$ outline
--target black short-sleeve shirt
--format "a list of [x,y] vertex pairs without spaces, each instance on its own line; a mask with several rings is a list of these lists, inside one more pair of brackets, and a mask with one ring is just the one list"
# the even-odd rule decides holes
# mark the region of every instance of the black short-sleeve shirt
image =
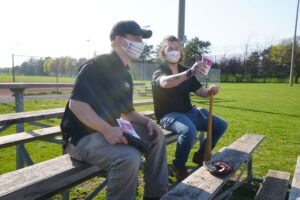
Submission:
[[[82,64],[70,98],[76,100],[89,104],[94,111],[104,120],[112,126],[118,125],[116,119],[121,117],[121,113],[129,113],[134,110],[132,97],[133,91],[133,84],[131,76],[128,70],[128,66],[124,66],[118,55],[114,51],[111,54],[103,55],[93,58]],[[68,101],[61,124],[61,128],[65,147],[70,137],[72,143],[76,144],[84,136],[95,131],[80,121],[69,108],[69,103]]]
[[[199,82],[194,76],[175,87],[169,88],[164,88],[160,87],[159,83],[159,79],[164,75],[172,75],[171,71],[167,64],[164,63],[157,67],[153,74],[152,79],[153,96],[154,104],[154,109],[157,122],[159,122],[162,117],[167,114],[173,112],[185,113],[191,110],[192,106],[190,98],[190,92],[194,92],[203,86]],[[188,70],[184,67],[178,64],[178,69],[179,73],[184,72],[182,71]]]

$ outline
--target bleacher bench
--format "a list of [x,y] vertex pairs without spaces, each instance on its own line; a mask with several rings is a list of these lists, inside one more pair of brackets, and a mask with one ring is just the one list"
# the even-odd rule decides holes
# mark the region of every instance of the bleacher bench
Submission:
[[[24,199],[47,198],[53,195],[76,185],[97,175],[104,175],[97,167],[92,167],[87,164],[73,160],[72,161],[68,155],[65,155],[34,165],[15,171],[0,176],[0,199]],[[18,133],[0,137],[0,149],[37,140],[47,140],[53,137],[61,134],[59,125],[54,127],[46,128],[25,132]],[[58,109],[51,109],[40,111],[32,111],[12,114],[0,115],[0,122],[4,125],[8,125],[16,123],[22,123],[34,120],[62,117],[64,109],[60,108]],[[178,135],[167,130],[162,129],[166,137],[166,144],[169,144],[178,140]],[[142,111],[141,114],[153,118],[155,112],[151,111]],[[136,103],[139,105],[148,105],[154,103],[147,100],[143,100]]]
[[[65,108],[57,108],[55,109],[50,109],[34,111],[30,111],[15,113],[8,114],[4,114],[0,115],[0,126],[10,125],[13,124],[29,122],[53,118],[62,118]],[[140,106],[149,105],[153,104],[153,100],[151,99],[146,99],[142,100],[134,100],[134,106]]]
[[289,196],[289,200],[300,200],[300,156],[298,156],[297,161],[297,162],[294,174],[292,183],[291,188],[290,194]]
[[[100,172],[97,167],[93,167],[87,164],[73,160],[67,155],[64,155],[59,157],[15,171],[6,174],[0,175],[0,199],[24,199],[47,198],[76,185],[97,175],[103,175],[104,172]],[[60,127],[56,125],[56,127],[45,128],[26,132],[18,133],[0,137],[0,149],[3,148],[37,140],[44,140],[61,134]],[[170,131],[163,129],[166,139],[166,145],[177,141],[178,135]],[[141,114],[153,118],[155,112],[151,111],[142,111]],[[33,117],[32,115],[22,115],[27,116],[27,120]],[[26,119],[17,119],[21,121]]]
[[[186,200],[184,199],[193,200],[199,199],[204,200],[209,200],[215,197],[218,192],[228,181],[241,166],[244,163],[252,157],[253,152],[263,140],[266,137],[262,135],[245,134],[228,147],[227,148],[223,148],[213,155],[211,161],[213,162],[218,161],[222,161],[227,163],[234,168],[232,173],[228,175],[224,176],[214,176],[209,173],[204,167],[198,169],[177,185],[167,193],[160,199],[165,200]],[[215,198],[222,199],[222,194]]]
[[[0,137],[0,149],[21,144],[37,140],[46,140],[59,135],[61,134],[61,131],[59,126],[55,126],[55,127],[44,128],[31,131],[12,134]],[[168,140],[172,141],[178,137],[177,134],[173,134],[171,131],[163,130],[165,134],[168,134]],[[146,116],[151,117],[154,115],[154,111],[141,111],[140,113]],[[30,116],[31,119],[34,116]],[[22,119],[23,122],[26,119]],[[20,117],[18,120],[21,121]],[[30,119],[28,117],[26,120]]]
[[[0,200],[20,200],[45,199],[76,185],[97,175],[104,175],[104,172],[100,171],[97,167],[81,162],[71,159],[69,155],[65,155],[37,164],[2,175],[0,177]],[[169,131],[164,131],[166,139],[167,144],[177,141],[177,135]]]
[[257,193],[254,200],[269,200],[267,199],[274,200],[284,200],[285,198],[289,182],[290,176],[291,174],[287,172],[283,172],[275,170],[268,170],[268,172],[265,178],[263,183]]

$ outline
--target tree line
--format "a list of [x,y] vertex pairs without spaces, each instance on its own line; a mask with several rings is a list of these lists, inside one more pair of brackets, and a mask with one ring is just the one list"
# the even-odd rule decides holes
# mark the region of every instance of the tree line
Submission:
[[[18,74],[32,76],[38,75],[41,76],[75,76],[80,65],[88,59],[84,58],[77,59],[67,56],[69,57],[52,58],[50,57],[42,58],[36,59],[38,58],[30,58],[26,61],[22,62],[22,64],[20,65],[14,66],[15,75],[16,74]],[[3,68],[1,69],[0,69],[2,73],[12,73],[12,68]]]
[[[273,78],[281,78],[286,79],[289,75],[291,62],[292,44],[291,40],[283,40],[280,44],[270,46],[262,50],[253,51],[249,53],[246,51],[242,54],[238,56],[232,56],[230,57],[225,55],[220,58],[214,58],[213,68],[221,69],[222,78],[221,82],[256,82],[258,78],[262,82],[271,82]],[[15,74],[32,75],[43,75],[76,76],[79,66],[88,59],[84,58],[77,59],[70,57],[66,57],[54,58],[49,57],[37,59],[32,58],[15,67]],[[187,42],[183,47],[184,55],[183,65],[188,66],[192,66],[196,60],[202,60],[202,56],[210,53],[210,49],[211,43],[208,41],[201,41],[197,36]],[[160,44],[156,48],[152,45],[146,45],[143,52],[139,60],[135,61],[135,63],[149,63],[155,65],[146,65],[149,66],[154,66],[161,63],[159,56]],[[295,83],[297,83],[300,70],[300,48],[299,43],[296,43],[295,52],[295,64],[294,77]],[[0,72],[3,73],[12,73],[12,68],[2,68]]]
[[[287,81],[290,73],[292,46],[291,41],[285,40],[287,41],[283,41],[279,44],[271,46],[260,51],[255,51],[251,52],[249,56],[247,54],[237,57],[226,58],[226,57],[220,59],[218,62],[214,63],[214,67],[221,69],[222,73],[222,82],[258,82],[258,78],[260,82],[272,82],[274,79],[280,82],[280,79]],[[297,84],[300,71],[300,52],[299,43],[297,43],[295,47],[296,59],[295,58],[294,81]]]

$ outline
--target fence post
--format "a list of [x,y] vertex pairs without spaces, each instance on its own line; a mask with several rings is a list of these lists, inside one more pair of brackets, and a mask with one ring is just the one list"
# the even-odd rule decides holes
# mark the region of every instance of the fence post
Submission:
[[14,62],[14,54],[12,54],[12,70],[13,78],[13,82],[15,82],[15,75]]

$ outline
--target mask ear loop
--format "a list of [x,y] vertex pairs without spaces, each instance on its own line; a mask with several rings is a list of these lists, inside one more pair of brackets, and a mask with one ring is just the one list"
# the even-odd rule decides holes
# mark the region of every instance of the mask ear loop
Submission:
[[124,37],[123,36],[119,37],[121,38],[121,45],[122,45],[126,48],[128,48],[128,43]]

